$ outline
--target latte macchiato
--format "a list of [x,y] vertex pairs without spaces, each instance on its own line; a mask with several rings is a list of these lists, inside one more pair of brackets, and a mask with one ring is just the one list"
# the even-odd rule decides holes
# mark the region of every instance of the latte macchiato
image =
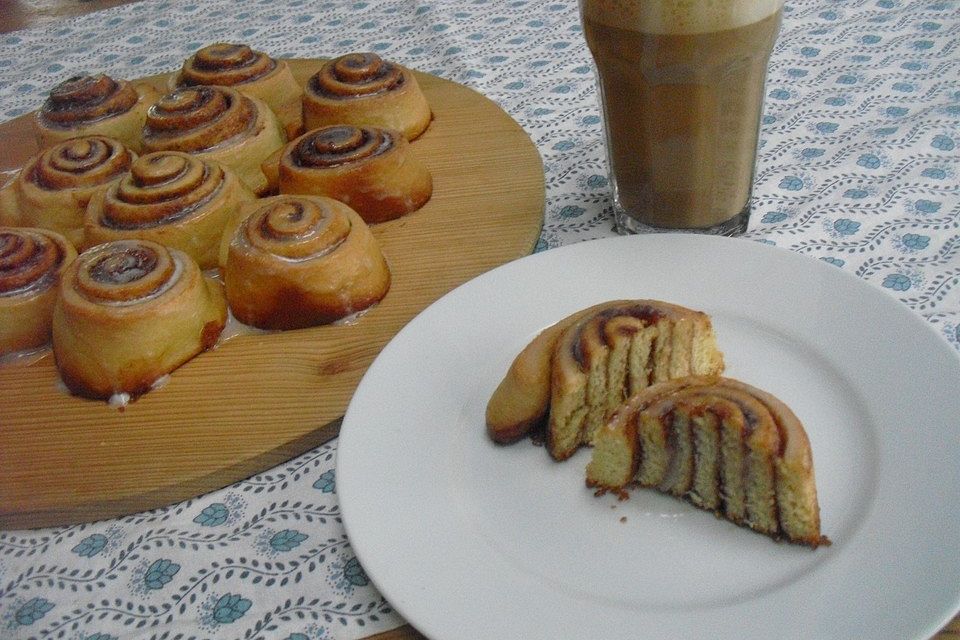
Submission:
[[766,70],[782,17],[784,0],[580,0],[584,32],[598,72],[618,228],[623,231],[637,231],[649,227],[668,229],[704,229],[724,233],[740,233],[747,227]]

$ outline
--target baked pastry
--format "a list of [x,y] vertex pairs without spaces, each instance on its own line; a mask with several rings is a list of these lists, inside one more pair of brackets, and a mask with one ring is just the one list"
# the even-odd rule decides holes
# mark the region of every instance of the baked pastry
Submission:
[[772,395],[737,380],[722,377],[694,376],[655,384],[628,399],[596,433],[592,457],[586,471],[588,486],[619,492],[633,482],[680,497],[729,520],[767,535],[814,547],[830,543],[820,532],[820,516],[810,442],[800,421],[785,404]]
[[115,80],[104,74],[90,75],[73,76],[54,87],[33,120],[34,129],[41,149],[70,138],[91,135],[102,135],[116,139],[134,151],[141,152],[140,136],[149,106],[159,97],[159,91],[147,83]]
[[428,128],[432,115],[427,101],[413,73],[403,66],[383,59],[375,53],[351,53],[328,61],[307,81],[303,99],[304,124],[307,130],[335,124],[350,124],[358,126],[373,126],[398,130],[409,140],[415,139]]
[[571,315],[540,333],[516,358],[490,400],[486,410],[487,432],[495,442],[504,443],[516,441],[546,421],[546,445],[555,460],[567,459],[583,444],[590,444],[597,429],[625,398],[654,383],[682,376],[719,374],[723,369],[723,357],[717,346],[710,318],[704,313],[656,300],[618,300],[597,305]]
[[421,208],[432,196],[432,177],[426,166],[417,158],[408,141],[396,131],[388,129],[335,125],[310,131],[288,144],[280,156],[278,174],[280,193],[328,196],[348,204],[368,223],[377,223],[396,218]]
[[72,393],[91,398],[109,398],[115,394],[139,395],[146,392],[160,378],[215,344],[226,322],[227,308],[221,285],[203,275],[194,261],[184,253],[147,240],[122,240],[99,245],[82,253],[64,272],[54,310],[52,340],[56,364],[63,381]]
[[45,228],[61,233],[76,247],[82,243],[83,217],[89,201],[96,193],[105,190],[128,171],[136,155],[117,140],[101,136],[85,136],[64,141],[46,149],[29,160],[16,177],[2,192],[3,210],[12,212],[5,215],[8,222],[20,226]]
[[294,329],[329,323],[366,309],[383,298],[390,286],[390,271],[376,241],[360,216],[343,203],[324,197],[280,195],[263,199],[245,208],[249,213],[233,236],[229,247],[224,276],[227,299],[234,315],[240,322],[264,329]]
[[185,251],[203,270],[220,265],[219,253],[223,234],[229,222],[238,217],[241,204],[255,200],[255,196],[231,170],[214,161],[175,151],[159,151],[140,156],[132,165],[129,172],[106,190],[94,195],[86,209],[84,247],[114,240],[141,238]]
[[142,133],[144,151],[181,151],[219,162],[235,171],[240,179],[257,195],[261,195],[267,190],[267,181],[260,168],[262,162],[285,143],[285,134],[273,111],[261,100],[243,95],[230,87],[200,86],[177,90],[162,97],[148,110],[146,123]]
[[60,234],[45,229],[0,227],[0,355],[36,348],[50,342],[51,321],[56,293],[62,272],[75,258],[77,254],[73,246]]
[[260,99],[274,111],[283,126],[289,139],[300,134],[303,128],[302,89],[294,77],[286,61],[275,59],[244,44],[214,43],[200,49],[183,63],[181,70],[170,78],[170,90],[193,86],[206,85],[229,86],[248,96]]

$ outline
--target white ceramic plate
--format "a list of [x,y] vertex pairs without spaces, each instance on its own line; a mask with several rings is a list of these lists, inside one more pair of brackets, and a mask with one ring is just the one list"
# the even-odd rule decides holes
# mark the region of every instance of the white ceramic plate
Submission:
[[[933,635],[960,608],[960,357],[921,317],[885,293],[826,263],[751,241],[689,235],[655,235],[605,239],[560,248],[509,263],[458,288],[418,315],[383,351],[362,379],[342,425],[337,466],[338,493],[349,538],[369,577],[403,617],[431,638],[805,638],[919,638]],[[565,463],[552,463],[544,449],[525,441],[506,447],[493,445],[484,434],[485,403],[516,353],[541,329],[580,308],[615,298],[657,298],[709,312],[731,375],[775,394],[791,406],[806,426],[814,453],[823,529],[834,545],[814,550],[775,542],[654,491],[636,490],[622,503],[611,495],[596,497],[584,485],[585,449]]]

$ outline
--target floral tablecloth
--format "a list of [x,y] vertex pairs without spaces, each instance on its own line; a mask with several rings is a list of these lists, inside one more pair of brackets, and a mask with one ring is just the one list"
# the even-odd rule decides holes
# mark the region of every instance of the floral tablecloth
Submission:
[[[960,3],[955,0],[788,0],[782,32],[771,63],[750,240],[775,244],[837,266],[892,294],[923,316],[954,346],[960,347]],[[95,640],[127,638],[358,638],[404,623],[377,592],[352,552],[341,522],[336,493],[335,440],[270,471],[202,497],[156,511],[93,524],[0,533],[0,638],[61,638]],[[537,251],[612,234],[604,145],[592,71],[573,0],[358,0],[312,1],[147,0],[38,29],[0,35],[0,118],[11,118],[36,108],[52,85],[78,71],[101,71],[122,79],[173,70],[192,51],[214,40],[244,42],[277,56],[316,57],[363,49],[472,87],[496,101],[524,127],[541,151],[546,171],[546,219]]]

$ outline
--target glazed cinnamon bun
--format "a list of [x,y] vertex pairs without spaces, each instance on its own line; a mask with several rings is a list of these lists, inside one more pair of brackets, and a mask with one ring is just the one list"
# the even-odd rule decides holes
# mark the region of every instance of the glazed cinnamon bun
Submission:
[[621,493],[632,482],[677,496],[729,520],[775,538],[814,547],[830,543],[820,532],[820,518],[811,447],[804,427],[794,413],[775,396],[737,380],[715,376],[691,376],[653,384],[628,399],[597,432],[590,464],[587,468],[587,485]]
[[307,130],[334,124],[352,124],[360,127],[371,126],[398,130],[409,140],[415,139],[428,128],[432,116],[430,107],[413,73],[403,66],[383,59],[375,53],[350,53],[327,62],[308,80],[303,97],[304,124]]
[[53,316],[52,342],[56,364],[64,383],[73,394],[93,398],[104,398],[124,393],[136,396],[148,391],[155,381],[215,344],[226,322],[227,309],[221,285],[203,276],[196,263],[184,253],[147,240],[122,240],[99,245],[82,253],[64,272]]
[[368,223],[377,223],[396,218],[421,208],[432,196],[432,177],[426,166],[416,155],[408,141],[396,130],[345,125],[336,125],[310,131],[288,144],[280,156],[278,175],[280,193],[318,195],[330,197],[348,204]]
[[229,247],[224,276],[227,299],[235,317],[243,323],[265,329],[294,329],[329,323],[368,308],[383,298],[390,286],[390,271],[377,243],[367,226],[357,213],[341,202],[324,197],[280,195],[263,199],[245,208],[250,212],[234,235]]
[[60,142],[30,159],[17,176],[2,192],[3,209],[15,212],[7,215],[19,226],[46,228],[61,233],[75,246],[81,246],[83,231],[83,217],[89,201],[94,195],[107,189],[128,171],[137,155],[117,140],[101,136],[86,136]]
[[296,137],[301,132],[303,124],[302,96],[304,91],[294,77],[286,61],[275,59],[244,44],[214,43],[202,48],[184,62],[180,71],[170,78],[170,88],[174,90],[180,88],[203,85],[216,85],[233,87],[243,94],[263,101],[274,111],[283,126],[288,138]]
[[45,229],[0,227],[0,355],[41,347],[50,340],[52,315],[57,290],[63,270],[75,259],[77,254],[74,248],[62,235]]
[[234,170],[238,176],[255,194],[262,195],[268,187],[260,166],[273,152],[282,147],[286,139],[280,124],[272,110],[261,100],[243,95],[231,87],[197,86],[177,90],[162,97],[148,110],[146,123],[143,132],[143,146],[145,151],[180,151],[218,162]]
[[545,422],[548,452],[557,460],[567,459],[582,445],[591,443],[596,430],[627,396],[657,382],[688,375],[712,375],[721,373],[724,366],[709,316],[701,312],[655,300],[619,300],[601,304],[571,315],[539,334],[516,358],[488,404],[486,416],[488,435],[497,442],[508,443],[519,439]]
[[161,151],[144,155],[137,159],[121,180],[92,198],[86,212],[84,246],[88,247],[113,240],[141,238],[182,250],[197,262],[202,270],[220,265],[219,253],[223,234],[229,222],[238,216],[241,204],[255,200],[254,194],[227,168],[214,161],[175,151]]
[[40,149],[70,138],[91,135],[101,135],[116,139],[138,153],[141,149],[140,136],[149,106],[159,97],[159,92],[149,84],[141,82],[135,83],[113,79],[105,74],[74,76],[62,82],[52,89],[47,99],[36,113],[33,123]]

